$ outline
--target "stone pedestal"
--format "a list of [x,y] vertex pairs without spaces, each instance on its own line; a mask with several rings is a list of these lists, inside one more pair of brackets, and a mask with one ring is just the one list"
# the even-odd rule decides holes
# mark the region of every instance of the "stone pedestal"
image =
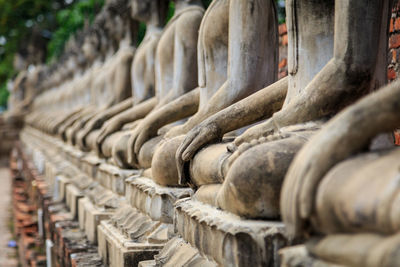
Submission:
[[206,259],[220,266],[280,266],[278,250],[290,244],[289,240],[285,236],[285,230],[284,226],[281,222],[249,220],[245,220],[233,214],[219,210],[216,208],[187,198],[179,201],[175,204],[174,226],[175,230],[182,239],[198,250],[199,254]]
[[126,266],[137,266],[140,261],[151,259],[155,255],[158,253],[163,246],[163,244],[154,244],[146,242],[135,242],[131,239],[120,233],[120,231],[109,222],[111,221],[102,221],[98,228],[98,251],[102,258],[104,263],[111,267]]
[[125,202],[113,215],[110,220],[102,221],[98,228],[98,233],[99,253],[105,261],[111,266],[131,266],[129,265],[119,265],[123,262],[134,262],[135,266],[144,259],[149,260],[163,248],[165,243],[174,235],[173,230],[173,206],[176,201],[181,198],[191,196],[193,192],[190,188],[168,188],[162,187],[156,184],[150,179],[143,177],[139,175],[128,177],[130,178],[126,179]]

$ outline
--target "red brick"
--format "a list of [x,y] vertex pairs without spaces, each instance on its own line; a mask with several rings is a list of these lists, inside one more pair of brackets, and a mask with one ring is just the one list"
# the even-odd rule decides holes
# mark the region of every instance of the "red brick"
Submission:
[[284,23],[280,25],[279,26],[279,35],[282,35],[287,33],[287,28],[285,23]]
[[[286,33],[282,38],[282,45],[287,46],[288,44],[288,36]],[[400,45],[400,35],[399,37],[399,47]]]
[[395,70],[393,68],[389,68],[387,74],[388,80],[391,80],[389,81],[396,79],[397,76]]
[[392,54],[392,62],[395,63],[397,62],[397,51],[393,49],[391,52]]
[[281,63],[280,61],[278,68],[279,66],[279,69],[286,67],[287,63],[287,59],[285,58],[281,60]]
[[394,25],[393,20],[395,19],[391,18],[390,20],[390,24],[389,31],[391,34],[394,30]]
[[400,30],[400,18],[396,18],[394,25],[394,30],[397,30],[395,31]]
[[400,34],[394,34],[390,37],[389,41],[390,45],[390,48],[395,48],[400,47]]
[[395,145],[398,146],[400,146],[400,130],[397,130],[393,132],[395,140]]

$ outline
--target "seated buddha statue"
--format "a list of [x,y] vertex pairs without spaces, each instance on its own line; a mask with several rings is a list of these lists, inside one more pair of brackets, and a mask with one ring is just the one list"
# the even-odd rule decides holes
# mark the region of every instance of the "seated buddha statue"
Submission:
[[[128,122],[130,117],[137,118],[143,117],[146,114],[153,108],[155,103],[154,94],[155,81],[154,70],[154,65],[155,49],[157,45],[162,31],[161,26],[166,16],[167,7],[167,2],[159,0],[145,1],[132,0],[130,5],[132,18],[146,24],[146,34],[143,40],[136,50],[134,58],[132,62],[130,80],[132,97],[94,116],[77,135],[77,143],[84,151],[92,150],[97,151],[100,156],[104,156],[101,147],[101,142],[97,142],[98,138],[104,139],[110,135],[122,129],[123,125]],[[109,136],[113,141],[116,137]],[[122,133],[117,132],[117,137]],[[111,149],[106,149],[106,152]]]
[[131,89],[131,82],[130,77],[132,61],[134,56],[135,50],[133,44],[136,43],[136,39],[138,32],[138,23],[132,20],[129,11],[130,6],[128,0],[119,1],[115,4],[110,6],[110,10],[114,21],[109,22],[107,28],[112,28],[114,31],[109,31],[112,35],[111,42],[119,45],[114,55],[105,63],[100,73],[93,76],[94,80],[92,84],[93,90],[101,87],[100,91],[93,92],[96,100],[96,105],[100,107],[96,112],[82,117],[67,129],[66,135],[69,142],[74,145],[76,140],[77,133],[93,118],[104,112],[110,113],[110,108],[115,110],[114,106],[122,103],[122,107],[126,106],[126,103],[130,103]]
[[307,248],[315,258],[343,266],[398,266],[400,259],[400,247],[399,228],[400,214],[396,204],[399,199],[399,148],[394,146],[393,139],[390,145],[383,145],[382,134],[395,130],[400,124],[399,108],[400,92],[400,81],[397,80],[362,99],[344,110],[333,118],[315,135],[303,147],[293,161],[286,175],[281,194],[281,205],[282,217],[291,236],[312,236],[307,243]]
[[[198,31],[204,11],[201,2],[197,0],[183,1],[175,1],[175,13],[163,30],[155,52],[155,63],[154,67],[155,79],[155,95],[153,108],[143,115],[151,114],[166,104],[196,87],[197,83],[197,76],[192,74],[197,72],[197,41]],[[130,130],[118,137],[121,132],[108,136],[107,129],[105,128],[97,141],[101,143],[104,139],[101,150],[105,156],[112,156],[115,163],[122,167],[127,167],[127,141],[130,135]],[[132,112],[129,118],[133,124],[133,128],[139,112],[137,107],[135,113]],[[111,121],[116,122],[121,123],[121,118],[116,117]],[[122,121],[125,123],[129,121]]]
[[[152,171],[159,169],[157,166],[161,164],[165,167],[172,162],[172,168],[165,173],[169,177],[174,176],[176,182],[163,180],[157,173],[153,173],[153,179],[163,185],[177,185],[177,173],[174,167],[175,150],[182,140],[184,134],[204,119],[260,89],[274,82],[277,78],[278,41],[277,30],[277,17],[273,1],[259,1],[254,2],[236,1],[213,1],[204,15],[199,31],[198,52],[198,87],[194,90],[169,103],[144,119],[135,130],[128,144],[128,159],[130,164],[142,168],[152,167]],[[165,125],[184,119],[190,117],[185,123],[174,127],[166,132]],[[165,157],[169,159],[164,163],[157,160]]]
[[[388,26],[387,20],[390,7],[387,1],[367,5],[362,1],[345,2],[337,1],[326,1],[317,3],[313,1],[287,1],[286,6],[289,42],[288,53],[289,76],[206,118],[184,136],[167,141],[156,150],[152,163],[152,178],[157,182],[164,185],[191,185],[197,189],[193,198],[246,218],[271,219],[280,217],[279,197],[283,180],[293,158],[301,148],[320,128],[323,123],[342,109],[385,82],[386,49]],[[265,119],[267,120],[248,129],[229,144],[222,142],[225,133]],[[171,167],[175,161],[175,155],[177,170]],[[220,144],[207,145],[216,142]],[[236,3],[242,1],[230,1]]]

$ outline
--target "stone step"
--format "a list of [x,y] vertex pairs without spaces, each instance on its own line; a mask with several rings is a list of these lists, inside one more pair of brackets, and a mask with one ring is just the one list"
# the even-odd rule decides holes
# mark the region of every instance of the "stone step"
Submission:
[[292,243],[285,237],[285,228],[283,223],[275,221],[246,220],[228,212],[222,211],[214,207],[187,198],[178,201],[175,205],[174,227],[176,232],[187,242],[193,247],[197,249],[202,256],[222,266],[280,266],[278,250]]

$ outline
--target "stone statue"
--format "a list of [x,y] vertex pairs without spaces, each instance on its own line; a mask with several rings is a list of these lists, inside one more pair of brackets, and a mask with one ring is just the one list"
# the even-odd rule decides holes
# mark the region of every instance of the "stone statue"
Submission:
[[291,235],[296,236],[310,234],[327,235],[311,239],[307,246],[314,256],[332,263],[347,266],[397,266],[399,262],[399,213],[395,203],[399,200],[399,188],[398,183],[399,165],[397,161],[400,149],[392,147],[376,149],[373,145],[380,134],[396,129],[400,123],[399,109],[400,81],[396,81],[357,102],[333,118],[301,149],[288,170],[282,190],[281,205],[283,219]]
[[[164,139],[168,139],[177,136],[177,138],[161,142],[155,150],[155,155],[152,160],[153,179],[162,185],[178,185],[176,169],[170,166],[174,166],[175,151],[184,137],[178,136],[187,132],[203,120],[222,109],[275,81],[277,77],[278,44],[277,27],[277,19],[273,1],[235,1],[213,1],[209,7],[202,21],[199,33],[198,52],[198,71],[199,81],[197,89],[179,98],[151,114],[137,127],[128,144],[129,151],[129,163],[144,168],[149,167],[147,163],[152,161],[142,159],[153,157],[147,155],[158,142],[157,130],[169,123],[183,119],[193,115],[186,123],[174,127],[165,134]],[[164,163],[162,158],[167,159]]]
[[[142,115],[152,114],[166,104],[196,87],[197,83],[197,76],[192,74],[197,72],[197,41],[198,31],[204,11],[200,1],[196,0],[186,1],[178,1],[175,1],[175,14],[164,28],[159,42],[156,49],[155,60],[155,75],[156,83],[154,104],[152,110]],[[127,167],[127,143],[128,139],[131,134],[128,132],[120,137],[117,133],[105,139],[102,149],[103,153],[108,157],[112,153],[114,161],[121,167]],[[138,105],[135,112],[132,112],[129,119],[134,121],[138,118],[142,106]],[[101,142],[105,135],[101,135],[99,142]],[[113,138],[117,142],[111,142]],[[120,124],[122,120],[118,117]],[[118,138],[113,137],[118,136]]]
[[[161,34],[161,26],[166,16],[167,2],[159,0],[149,1],[142,1],[132,0],[131,7],[131,13],[132,17],[139,21],[146,23],[147,29],[144,39],[136,51],[131,70],[131,80],[132,94],[133,98],[125,101],[103,112],[92,118],[78,135],[78,143],[82,149],[87,150],[90,148],[102,155],[101,145],[106,138],[113,133],[120,130],[125,123],[130,121],[131,117],[135,118],[138,114],[143,117],[146,114],[154,107],[155,102],[153,98],[154,94],[155,81],[154,72],[154,64],[155,50]],[[116,138],[109,137],[114,140]],[[112,152],[109,152],[110,157]]]
[[[63,134],[67,128],[71,125],[85,112],[89,112],[93,110],[93,105],[90,105],[91,95],[91,89],[92,75],[100,70],[107,47],[102,37],[103,31],[96,27],[89,30],[84,38],[82,45],[82,49],[84,54],[84,66],[82,66],[82,71],[77,71],[72,79],[72,80],[55,85],[55,90],[60,90],[60,97],[60,102],[67,104],[69,101],[69,107],[66,107],[64,114],[53,114],[54,119],[50,121],[48,131],[53,134]],[[58,89],[64,86],[64,90]]]
[[[154,180],[165,185],[191,184],[199,189],[193,198],[248,218],[278,218],[280,214],[279,207],[279,195],[284,176],[294,156],[303,145],[320,127],[325,120],[346,106],[385,82],[386,57],[388,1],[367,5],[362,1],[352,1],[352,4],[332,1],[318,3],[307,1],[286,1],[289,42],[289,77],[279,81],[204,120],[189,132],[186,137],[165,143],[156,151],[153,159],[152,174]],[[224,134],[236,129],[267,118],[268,120],[247,130],[230,145],[220,144],[204,147],[209,143],[221,140]],[[171,168],[173,161],[170,150],[176,150],[178,170]],[[368,38],[376,35],[380,38]]]
[[[94,92],[96,105],[102,107],[93,114],[84,117],[74,123],[67,131],[67,138],[71,144],[75,144],[75,139],[78,132],[80,130],[93,118],[104,112],[108,112],[110,107],[119,103],[125,103],[131,100],[127,100],[131,95],[131,81],[130,76],[132,61],[134,56],[135,48],[131,45],[136,42],[136,38],[138,31],[138,23],[132,21],[129,10],[128,2],[124,1],[123,5],[118,6],[114,8],[110,7],[111,12],[114,19],[108,27],[113,27],[115,32],[113,35],[115,43],[118,43],[118,50],[104,65],[100,74],[93,77],[93,84],[94,89],[101,88],[101,84],[96,84],[99,82],[105,85],[104,92]],[[103,81],[100,77],[104,79]]]
[[90,96],[91,100],[91,105],[78,114],[69,124],[64,124],[60,132],[64,139],[69,141],[74,145],[76,132],[84,126],[88,120],[100,111],[105,110],[114,104],[118,103],[130,96],[131,90],[129,75],[130,71],[130,67],[134,52],[130,45],[132,41],[131,32],[137,32],[137,29],[130,29],[131,24],[128,9],[127,1],[116,1],[122,4],[114,9],[112,4],[108,7],[110,11],[112,19],[105,21],[105,28],[111,38],[108,52],[104,63],[98,71],[93,70],[90,79],[92,91]]
[[[164,28],[156,50],[155,68],[156,88],[156,105],[146,117],[155,113],[167,104],[197,87],[197,83],[197,50],[198,32],[204,12],[201,1],[195,0],[185,1],[175,0],[175,14]],[[124,167],[129,166],[127,162],[128,152],[129,147],[127,143],[132,133],[131,132],[121,137],[113,146],[112,155],[114,160],[119,166]],[[155,146],[151,146],[147,151],[147,153],[142,162],[146,167],[150,167],[151,163],[151,156]],[[139,121],[135,129],[141,129],[141,124]]]

